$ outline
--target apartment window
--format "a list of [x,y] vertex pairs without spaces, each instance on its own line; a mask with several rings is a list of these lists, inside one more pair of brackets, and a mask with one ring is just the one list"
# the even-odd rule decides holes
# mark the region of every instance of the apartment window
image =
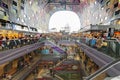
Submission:
[[26,2],[24,0],[20,0],[22,1],[20,2],[24,4]]
[[120,10],[119,10],[115,12],[115,15],[118,15],[120,12]]
[[8,9],[8,5],[4,3],[2,3],[2,6],[6,8],[7,9]]
[[2,27],[6,27],[6,23],[4,22],[1,23]]
[[107,2],[106,3],[107,7],[110,3],[110,0]]
[[101,4],[103,1],[104,0],[101,0]]
[[16,8],[13,8],[13,13],[15,14],[19,13],[18,12]]
[[110,8],[108,8],[107,7],[106,12],[109,12],[110,10]]
[[114,8],[118,7],[118,2],[114,4]]
[[7,16],[6,12],[4,12],[4,15]]
[[13,1],[12,5],[13,4],[15,6],[17,6],[17,2]]
[[17,9],[15,9],[15,13],[17,14]]
[[37,31],[37,29],[34,30]]
[[24,8],[25,7],[21,6],[21,9],[24,10]]
[[0,10],[0,15],[7,16],[7,13],[4,11]]
[[21,29],[24,29],[24,26],[21,26]]
[[5,8],[8,9],[8,5],[6,3],[2,2],[0,2],[0,6]]
[[4,11],[0,10],[0,15],[4,15]]

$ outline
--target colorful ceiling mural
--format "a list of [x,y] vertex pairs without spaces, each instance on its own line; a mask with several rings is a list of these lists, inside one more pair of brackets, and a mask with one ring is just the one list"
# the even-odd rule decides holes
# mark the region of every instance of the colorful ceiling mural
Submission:
[[[8,20],[26,25],[30,27],[35,27],[45,32],[48,30],[48,26],[51,15],[55,13],[57,11],[66,10],[75,12],[79,16],[81,23],[82,27],[85,27],[90,25],[91,24],[103,24],[109,22],[110,18],[113,16],[113,12],[114,12],[112,9],[114,5],[113,6],[114,1],[112,0],[106,0],[107,3],[111,5],[107,6],[106,7],[104,0],[0,0],[6,4],[8,4],[8,10],[4,10],[10,15],[6,17],[10,19]],[[109,9],[108,12],[105,10]]]

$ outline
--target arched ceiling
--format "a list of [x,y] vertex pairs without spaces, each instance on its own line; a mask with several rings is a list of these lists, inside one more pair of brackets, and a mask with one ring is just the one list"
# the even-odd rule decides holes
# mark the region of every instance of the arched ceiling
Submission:
[[[33,26],[38,28],[42,30],[43,31],[47,31],[50,17],[51,17],[51,15],[57,11],[66,10],[76,12],[80,18],[80,19],[82,26],[82,27],[89,26],[91,24],[99,24],[105,22],[107,22],[111,16],[108,15],[104,9],[101,9],[101,5],[95,0],[25,0],[27,1],[25,5],[25,10],[23,14],[25,13],[28,17],[29,15],[28,20],[24,21],[30,26]],[[96,17],[96,21],[95,19]]]
[[[87,5],[87,0],[80,0],[82,1],[78,0],[27,0],[25,7],[26,7],[26,12],[27,16],[30,16],[30,21],[28,21],[30,27],[31,26],[35,26],[39,28],[41,28],[45,30],[47,30],[47,29],[49,22],[50,16],[57,11],[66,10],[74,11],[74,12],[78,13],[78,15],[82,12],[83,8]],[[33,23],[34,21],[34,25]]]

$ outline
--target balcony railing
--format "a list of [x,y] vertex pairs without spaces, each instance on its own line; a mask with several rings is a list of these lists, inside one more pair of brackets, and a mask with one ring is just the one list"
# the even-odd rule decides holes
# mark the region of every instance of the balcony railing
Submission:
[[74,40],[85,44],[88,45],[88,46],[93,48],[101,52],[102,52],[107,55],[115,59],[119,58],[120,56],[120,45],[119,41],[115,39],[109,40],[105,40],[93,38],[73,38]]
[[0,40],[0,51],[6,51],[7,50],[16,48],[21,47],[27,45],[33,44],[37,42],[39,40],[35,38],[31,38],[29,39],[20,39],[6,40]]

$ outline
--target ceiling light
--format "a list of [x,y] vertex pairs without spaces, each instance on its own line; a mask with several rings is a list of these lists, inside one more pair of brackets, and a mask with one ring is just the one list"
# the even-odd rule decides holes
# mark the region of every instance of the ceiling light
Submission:
[[96,0],[95,3],[96,4],[97,4]]
[[100,8],[103,10],[104,8],[105,7]]
[[24,13],[24,18],[26,18],[27,17]]
[[105,17],[105,20],[109,19],[107,18],[109,17]]
[[29,3],[31,6],[32,2],[32,1],[30,1]]
[[21,18],[17,18],[17,21],[21,20],[19,19]]
[[38,16],[36,19],[38,20]]
[[34,13],[32,16],[34,17]]
[[28,19],[30,20],[30,16]]
[[102,22],[103,22],[103,19],[99,20]]
[[21,22],[24,22],[23,18],[22,20],[21,18]]
[[95,18],[98,19],[98,17]]

